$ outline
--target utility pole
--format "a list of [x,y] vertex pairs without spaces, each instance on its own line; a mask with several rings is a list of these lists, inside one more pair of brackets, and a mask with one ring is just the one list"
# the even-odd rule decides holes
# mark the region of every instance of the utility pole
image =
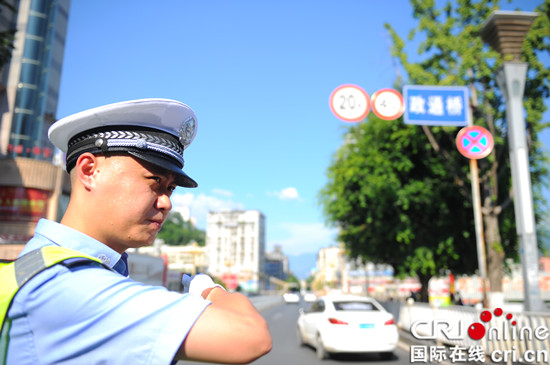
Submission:
[[507,11],[494,11],[482,26],[481,33],[483,40],[496,50],[501,53],[505,61],[503,66],[497,71],[496,80],[506,100],[506,116],[508,124],[508,132],[516,224],[520,250],[520,257],[523,271],[524,307],[525,311],[542,311],[546,309],[540,294],[538,262],[538,252],[534,214],[526,132],[526,128],[524,116],[523,97],[528,63],[520,62],[521,49],[527,33],[538,14],[531,12]]

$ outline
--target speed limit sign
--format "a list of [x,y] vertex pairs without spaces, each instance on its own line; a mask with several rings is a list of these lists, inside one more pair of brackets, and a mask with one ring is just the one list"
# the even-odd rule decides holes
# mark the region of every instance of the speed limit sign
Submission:
[[348,84],[337,87],[331,94],[329,103],[332,111],[339,119],[348,122],[355,122],[363,120],[368,115],[370,106],[369,105],[369,95],[360,87],[355,85]]
[[383,89],[376,92],[372,97],[371,103],[374,114],[380,118],[386,120],[393,120],[399,118],[404,112],[404,103],[402,95],[398,91],[391,89]]

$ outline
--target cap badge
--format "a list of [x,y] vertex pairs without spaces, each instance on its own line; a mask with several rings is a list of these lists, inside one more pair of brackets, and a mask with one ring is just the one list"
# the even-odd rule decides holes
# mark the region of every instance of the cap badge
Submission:
[[188,146],[189,146],[193,139],[196,126],[195,125],[195,119],[192,117],[190,117],[184,121],[181,126],[178,132],[179,139],[182,144],[184,146],[184,150]]

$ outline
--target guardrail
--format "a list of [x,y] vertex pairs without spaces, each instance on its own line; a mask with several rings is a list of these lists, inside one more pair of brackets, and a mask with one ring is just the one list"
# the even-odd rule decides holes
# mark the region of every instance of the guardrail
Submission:
[[513,363],[550,364],[550,313],[521,312],[517,311],[480,309],[466,306],[455,306],[439,307],[424,303],[384,302],[386,309],[393,313],[400,329],[408,332],[420,341],[425,340],[430,340],[437,345],[443,345],[468,349],[481,346],[485,355],[492,361],[496,362]]

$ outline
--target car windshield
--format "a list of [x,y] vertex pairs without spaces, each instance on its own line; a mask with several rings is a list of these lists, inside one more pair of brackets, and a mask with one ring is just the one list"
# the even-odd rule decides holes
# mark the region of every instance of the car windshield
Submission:
[[334,307],[338,311],[378,311],[378,307],[377,309],[372,303],[360,301],[342,301],[340,302],[333,302]]

